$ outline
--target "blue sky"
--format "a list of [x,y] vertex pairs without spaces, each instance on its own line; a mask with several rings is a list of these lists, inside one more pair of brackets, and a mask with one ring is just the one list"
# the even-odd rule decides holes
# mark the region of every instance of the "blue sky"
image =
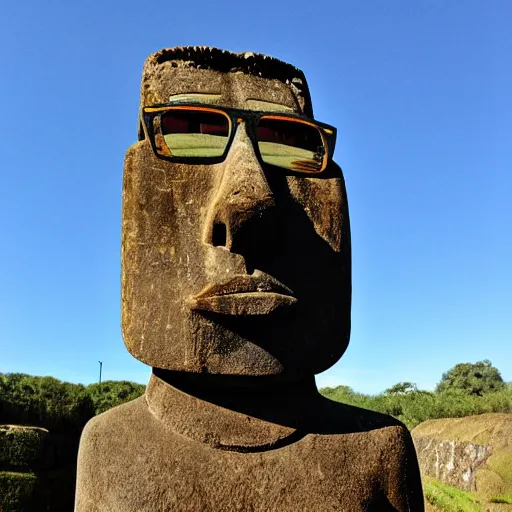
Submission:
[[348,190],[353,240],[353,327],[350,347],[339,363],[316,379],[320,386],[346,384],[361,392],[377,393],[400,381],[413,381],[422,389],[433,389],[443,372],[458,363],[490,359],[507,381],[512,381],[512,225],[512,66],[512,4],[508,0],[449,2],[439,0],[351,2],[347,1],[169,2],[154,3],[101,1],[81,2],[5,2],[0,20],[0,110],[3,120],[0,141],[0,372],[23,372],[87,384],[98,380],[99,360],[103,360],[103,378],[146,382],[151,370],[128,355],[120,335],[120,229],[122,168],[125,150],[136,140],[138,96],[142,64],[149,52],[177,45],[210,45],[234,51],[263,52],[290,62],[304,70],[309,81],[316,118],[339,128],[335,158],[344,170]]

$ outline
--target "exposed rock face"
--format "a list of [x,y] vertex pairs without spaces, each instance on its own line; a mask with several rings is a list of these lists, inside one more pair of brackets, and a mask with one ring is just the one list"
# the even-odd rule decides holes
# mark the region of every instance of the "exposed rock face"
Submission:
[[420,469],[423,475],[427,475],[451,485],[467,491],[476,491],[476,469],[485,463],[492,453],[492,446],[475,444],[468,442],[451,440],[439,441],[433,438],[425,437],[415,439],[415,444],[419,459]]
[[481,496],[488,500],[494,497],[512,492],[512,425],[512,413],[487,413],[461,418],[442,418],[424,421],[411,432],[419,455],[420,465],[424,476],[429,476],[456,486],[464,490],[475,491]]

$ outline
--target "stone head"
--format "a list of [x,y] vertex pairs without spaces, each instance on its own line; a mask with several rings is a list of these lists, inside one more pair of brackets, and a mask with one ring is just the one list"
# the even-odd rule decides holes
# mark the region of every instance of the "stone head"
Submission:
[[[205,47],[166,48],[149,56],[143,68],[139,117],[139,141],[127,150],[124,167],[122,245],[122,329],[125,343],[132,356],[153,367],[186,372],[230,375],[300,377],[324,371],[339,359],[348,345],[350,330],[351,275],[350,227],[344,181],[340,167],[328,157],[321,173],[309,173],[306,168],[287,169],[262,159],[250,114],[256,112],[295,117],[307,124],[314,119],[306,78],[297,68],[273,58],[250,53],[236,54]],[[169,104],[210,106],[231,116],[229,149],[222,157],[207,161],[174,158],[162,139],[160,114]]]

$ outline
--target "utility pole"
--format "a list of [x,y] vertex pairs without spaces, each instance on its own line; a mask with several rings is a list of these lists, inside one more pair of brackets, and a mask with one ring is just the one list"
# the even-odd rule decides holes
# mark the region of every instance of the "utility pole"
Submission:
[[100,385],[101,384],[102,368],[102,362],[100,361],[98,361],[100,365],[99,381]]

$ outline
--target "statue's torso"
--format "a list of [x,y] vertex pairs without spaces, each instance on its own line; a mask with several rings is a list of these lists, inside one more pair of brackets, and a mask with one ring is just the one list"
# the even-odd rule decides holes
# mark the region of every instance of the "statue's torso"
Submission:
[[[256,511],[377,511],[396,510],[389,503],[389,478],[399,461],[388,455],[393,452],[400,459],[400,441],[399,427],[394,426],[352,434],[310,434],[281,448],[247,453],[219,449],[167,429],[149,411],[142,397],[117,409],[107,422],[98,417],[88,425],[82,441],[77,498],[77,512],[216,511],[245,510]],[[399,510],[409,510],[404,502]]]

